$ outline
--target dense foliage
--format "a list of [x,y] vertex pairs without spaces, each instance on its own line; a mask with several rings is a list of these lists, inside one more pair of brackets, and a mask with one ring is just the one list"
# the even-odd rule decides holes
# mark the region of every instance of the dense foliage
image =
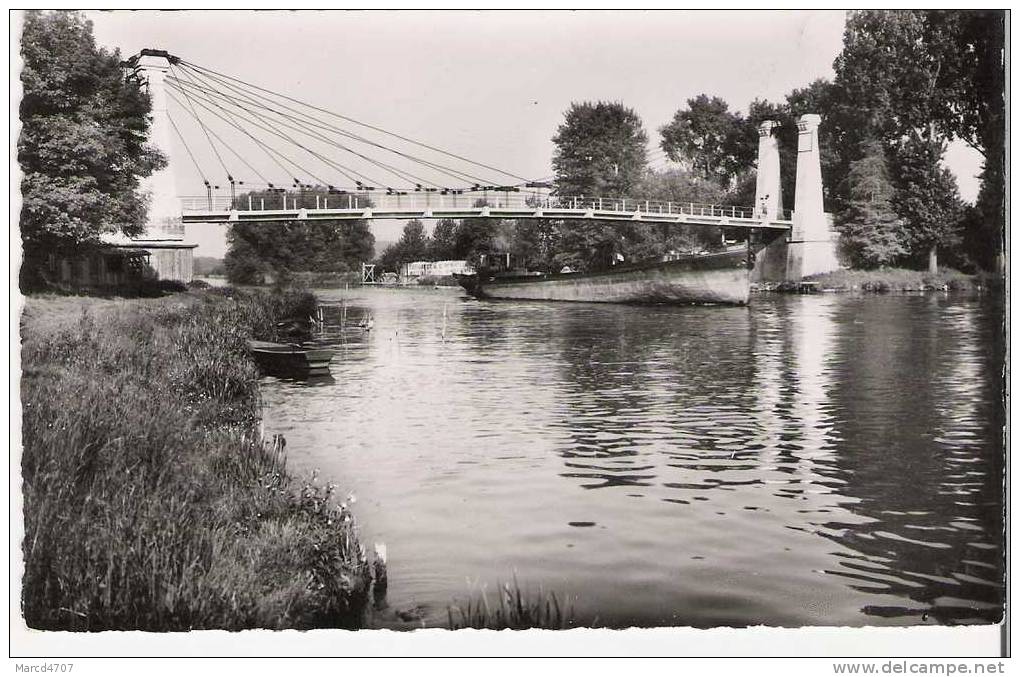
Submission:
[[555,146],[552,162],[556,190],[560,195],[581,196],[629,196],[640,182],[647,164],[646,150],[647,136],[640,119],[635,112],[619,103],[573,103],[553,139]]
[[[267,277],[285,281],[294,272],[343,273],[360,270],[361,263],[371,261],[374,247],[374,237],[365,219],[324,221],[294,221],[282,224],[274,223],[240,223],[233,225],[228,233],[228,250],[224,262],[228,279],[235,284],[257,284]],[[255,192],[237,197],[237,202],[244,209],[250,196],[256,204],[263,200],[269,204],[282,203],[285,195],[289,203],[306,208],[315,208],[317,198],[340,201],[342,196],[331,195],[325,187],[282,193],[274,191]]]
[[837,222],[842,231],[842,247],[846,255],[860,267],[869,268],[890,264],[907,253],[906,243],[908,238],[903,221],[898,217],[891,204],[894,192],[889,176],[884,150],[879,142],[873,141],[867,145],[866,155],[852,163],[846,180],[847,208],[840,212]]
[[139,180],[165,165],[165,157],[145,143],[151,102],[136,80],[124,76],[119,52],[96,47],[90,22],[77,12],[51,12],[27,11],[21,41],[23,94],[20,106],[21,132],[18,141],[18,160],[23,176],[21,184],[22,206],[20,226],[25,258],[21,274],[23,286],[33,287],[43,282],[46,255],[97,243],[100,233],[120,231],[130,235],[144,231],[147,199],[139,192]]
[[[842,121],[841,147],[849,159],[863,156],[866,143],[872,138],[883,141],[897,188],[892,204],[906,224],[905,257],[917,259],[926,251],[933,265],[936,248],[957,246],[961,222],[968,228],[966,249],[951,252],[961,263],[991,267],[1002,248],[1002,192],[1001,161],[1004,137],[1003,12],[981,12],[922,10],[903,11],[869,10],[849,14],[842,52],[835,62],[837,95],[833,100],[833,116]],[[939,166],[946,141],[960,138],[983,153],[985,161],[979,205],[984,208],[981,217],[966,223],[951,177]]]
[[[691,99],[661,131],[661,147],[695,176],[730,189],[727,199],[749,205],[754,185],[749,179],[757,148],[756,126],[764,119],[777,120],[784,205],[792,208],[796,163],[796,118],[805,113],[819,113],[824,121],[819,131],[826,209],[836,214],[850,264],[863,267],[885,264],[936,265],[940,254],[962,268],[993,267],[1004,249],[1003,226],[1005,101],[1004,96],[1004,17],[1002,11],[866,10],[849,13],[842,51],[834,63],[834,82],[821,80],[791,92],[781,104],[754,100],[746,117],[718,98],[703,94]],[[942,163],[946,145],[955,138],[965,141],[984,155],[981,190],[975,207],[967,209],[960,199],[954,178]],[[875,183],[888,184],[875,192]],[[863,241],[873,235],[876,242]]]
[[[731,112],[727,103],[720,98],[702,94],[687,101],[687,108],[678,110],[672,121],[660,129],[662,140],[661,146],[671,160],[680,163],[700,177],[724,184],[729,183],[740,170],[748,167],[746,136],[743,116],[738,112]],[[756,134],[749,147],[753,149],[757,146]]]

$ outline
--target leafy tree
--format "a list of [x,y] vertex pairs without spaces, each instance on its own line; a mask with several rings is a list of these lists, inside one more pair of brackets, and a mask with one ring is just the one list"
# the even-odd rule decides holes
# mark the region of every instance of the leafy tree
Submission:
[[[678,111],[671,122],[661,129],[662,145],[670,158],[682,164],[688,171],[694,184],[700,178],[728,188],[727,192],[715,194],[712,199],[718,203],[748,206],[753,205],[755,190],[755,171],[759,141],[758,127],[764,121],[771,120],[780,124],[773,132],[779,143],[781,183],[785,205],[793,206],[798,134],[796,123],[800,115],[813,112],[823,116],[823,124],[819,133],[822,150],[822,169],[827,202],[836,204],[834,187],[845,177],[846,169],[841,157],[836,151],[835,135],[840,127],[831,110],[835,87],[831,83],[820,79],[801,89],[793,90],[781,104],[757,99],[750,104],[746,117],[739,112],[731,110],[721,98],[704,95],[688,100],[688,108]],[[690,199],[683,196],[673,199]]]
[[855,122],[848,131],[851,145],[859,148],[872,139],[892,140],[915,130],[936,131],[930,125],[944,104],[936,87],[939,62],[925,39],[925,14],[919,11],[885,10],[863,10],[849,13],[844,34],[844,47],[834,64],[837,85],[841,92],[839,104],[846,116]]
[[[255,283],[268,273],[272,273],[279,279],[284,279],[292,272],[323,272],[340,273],[358,270],[361,263],[372,259],[374,237],[366,220],[352,220],[308,221],[302,220],[279,224],[245,222],[234,224],[228,234],[228,250],[225,260],[228,278],[235,283]],[[329,192],[325,187],[313,187],[296,191],[255,191],[238,196],[234,205],[239,209],[248,209],[249,200],[255,205],[282,204],[285,196],[288,204],[310,209],[323,205],[323,199],[335,200],[339,205],[344,197]]]
[[134,236],[144,231],[147,209],[146,199],[139,191],[139,179],[166,165],[164,156],[146,144],[151,103],[135,79],[124,78],[119,52],[96,47],[91,24],[79,12],[26,12],[21,44],[24,66],[21,77],[24,92],[20,107],[21,133],[18,140],[18,160],[23,173],[21,192],[23,202],[20,225],[25,258],[22,270],[22,285],[35,286],[43,281],[47,254],[71,251],[97,242],[101,233],[118,231]]
[[547,271],[553,271],[557,269],[553,260],[556,250],[556,235],[555,224],[548,220],[540,219],[518,219],[512,223],[512,244],[511,249],[520,265],[530,270]]
[[[669,202],[696,202],[714,204],[721,204],[727,197],[726,191],[718,183],[701,180],[688,169],[668,169],[660,172],[649,171],[644,178],[641,193],[651,199]],[[721,233],[719,229],[713,227],[678,225],[665,225],[653,228],[653,232],[647,239],[651,242],[658,242],[662,251],[676,250],[684,252],[695,251],[719,246]],[[747,204],[754,202],[752,197]]]
[[384,271],[398,272],[403,265],[411,262],[424,260],[428,258],[431,246],[421,221],[416,218],[406,223],[400,239],[385,250],[377,261],[377,265]]
[[403,256],[406,262],[422,260],[426,258],[428,254],[429,244],[427,235],[425,233],[424,226],[421,221],[417,219],[413,219],[406,224],[403,230],[401,238],[397,244],[400,248]]
[[[647,165],[647,135],[637,114],[620,103],[573,103],[553,139],[555,146],[553,161],[556,193],[563,195],[633,197],[641,184]],[[614,222],[588,221],[563,221],[553,225],[551,241],[558,253],[552,257],[546,256],[556,269],[566,264],[576,269],[591,269],[605,266],[614,260],[615,254],[630,248],[644,240],[644,233],[639,225]]]
[[[224,267],[228,280],[234,284],[261,284],[266,274],[271,272],[270,265],[259,256],[257,245],[252,242],[253,239],[249,233],[240,236],[236,228],[230,228],[227,235],[228,247],[224,260]],[[267,229],[267,224],[244,224],[256,226],[261,229]]]
[[976,10],[978,11],[927,12],[929,32],[938,38],[930,39],[943,47],[938,85],[949,105],[949,110],[943,109],[939,122],[946,130],[978,150],[984,157],[981,185],[973,218],[965,231],[966,249],[976,262],[990,270],[1002,262],[995,259],[1004,252],[1005,138],[1005,13],[1001,10]]
[[937,273],[939,248],[951,248],[958,243],[961,224],[964,213],[955,178],[951,172],[940,164],[945,148],[941,143],[909,137],[900,142],[895,151],[895,161],[892,165],[892,182],[896,189],[895,210],[905,223],[910,240],[910,250],[914,258],[927,257],[929,272]]
[[555,175],[555,186],[557,194],[572,196],[630,197],[634,186],[638,185],[644,173],[647,161],[646,152],[647,135],[637,114],[622,104],[602,102],[594,103],[572,103],[553,139],[555,146],[552,163]]
[[[503,220],[477,217],[479,218],[467,218],[460,220],[455,235],[455,250],[458,259],[463,258],[476,267],[480,267],[482,260],[482,256],[497,253],[503,254],[510,251],[507,238],[497,238],[498,234],[504,229]],[[485,200],[478,200],[474,203],[474,207],[482,207],[488,204]]]
[[892,208],[891,201],[894,190],[890,180],[884,150],[880,142],[871,140],[865,147],[865,156],[852,163],[847,177],[849,204],[838,216],[837,223],[841,231],[841,247],[852,266],[862,268],[872,268],[893,263],[908,252],[909,235],[905,230],[903,222]]
[[1000,11],[939,11],[931,10],[889,11],[870,10],[851,13],[847,21],[843,51],[834,64],[840,93],[839,106],[846,121],[844,146],[853,148],[870,138],[880,138],[892,143],[911,136],[936,144],[954,138],[962,138],[984,154],[985,160],[979,204],[986,217],[974,221],[975,230],[968,234],[969,249],[981,265],[990,266],[1003,245],[1004,144],[1005,134],[1004,65],[1004,13]]
[[430,241],[429,259],[434,260],[456,260],[462,258],[456,250],[458,222],[453,219],[441,219],[436,222]]
[[[730,182],[738,168],[746,165],[746,152],[748,145],[741,129],[743,121],[741,114],[730,111],[727,103],[719,97],[709,98],[705,93],[687,101],[687,108],[676,111],[672,121],[660,129],[662,140],[661,146],[671,160],[680,163],[702,177],[725,184]],[[757,149],[756,137],[752,148]]]

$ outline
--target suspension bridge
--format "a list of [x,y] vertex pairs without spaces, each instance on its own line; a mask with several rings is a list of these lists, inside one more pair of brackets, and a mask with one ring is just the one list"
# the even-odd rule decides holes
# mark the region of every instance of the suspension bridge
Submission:
[[[298,221],[462,218],[588,220],[722,227],[758,233],[757,239],[767,244],[759,256],[761,277],[793,279],[835,268],[830,220],[823,210],[817,127],[821,118],[812,114],[800,118],[795,209],[783,209],[779,178],[779,151],[772,121],[760,125],[756,193],[754,206],[708,204],[683,200],[663,201],[634,196],[576,196],[553,194],[550,182],[528,177],[300,100],[190,62],[161,50],[147,49],[124,63],[131,75],[147,88],[153,105],[149,141],[169,157],[168,166],[148,178],[145,186],[151,194],[148,231],[139,241],[147,244],[183,238],[183,224],[288,223]],[[189,164],[205,188],[205,195],[178,195],[174,169]]]

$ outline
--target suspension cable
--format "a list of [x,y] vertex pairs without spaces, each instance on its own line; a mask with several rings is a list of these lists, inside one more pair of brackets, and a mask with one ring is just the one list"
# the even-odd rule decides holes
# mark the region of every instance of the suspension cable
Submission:
[[[357,171],[339,164],[309,149],[284,133],[274,128],[271,129],[235,113],[235,117],[240,117],[244,122],[282,138],[317,158],[325,164],[334,168],[350,180],[360,183],[346,172],[350,172],[372,183],[372,179]],[[299,169],[327,185],[329,184],[305,168],[291,160],[286,156],[276,151],[279,155]],[[201,106],[218,117],[223,118],[201,101],[208,99],[203,98],[198,102]],[[176,90],[180,90],[179,86],[169,83]],[[211,104],[221,109],[223,108],[214,102],[210,102]],[[241,129],[238,125],[232,123],[236,128]],[[273,127],[268,121],[262,120],[268,124]],[[241,108],[247,112],[251,112]]]
[[[209,144],[217,158],[227,177],[228,181],[232,184],[233,180],[231,173],[227,168],[218,150],[212,140],[203,122],[196,115],[195,117],[203,131]],[[186,92],[183,93],[190,107],[191,103]],[[171,62],[170,67],[171,73],[175,73],[173,63]]]
[[[272,132],[294,144],[328,164],[339,164],[304,146],[296,140],[280,131],[277,125],[281,125],[287,128],[324,141],[343,150],[347,151],[395,175],[404,180],[432,182],[381,162],[372,159],[348,148],[317,133],[311,132],[304,128],[276,120],[272,120],[264,115],[250,109],[227,97],[227,102],[267,125],[271,128]],[[219,107],[217,103],[206,95],[203,99]],[[259,126],[255,121],[245,120],[251,124]],[[350,168],[346,168],[350,171],[361,174]],[[178,85],[187,83],[179,82]]]
[[[288,169],[281,164],[274,156],[278,156],[295,167],[301,172],[311,176],[325,185],[327,182],[313,173],[292,160],[284,154],[258,140],[241,127],[235,123],[228,121],[227,122],[247,135],[268,154],[273,158],[285,173],[292,173]],[[183,105],[178,99],[168,92],[167,95],[179,105]],[[200,101],[199,106],[210,110]],[[209,110],[215,115],[224,119],[213,111]],[[197,115],[192,111],[192,113],[197,119]],[[295,177],[295,182],[299,183]],[[268,184],[272,187],[272,183]]]
[[[440,184],[432,180],[421,177],[384,162],[371,158],[317,132],[309,130],[316,128],[337,132],[360,140],[358,137],[322,124],[314,124],[268,107],[246,96],[243,101],[257,107],[269,110],[293,124],[277,120],[275,122],[293,130],[320,140],[330,145],[350,153],[398,176],[402,179],[417,182],[417,186],[423,183],[439,188]],[[214,89],[175,79],[176,84],[196,87],[206,95],[206,100],[211,102],[211,95],[218,96],[231,105],[237,107],[258,118],[267,124],[273,124],[268,117],[246,107],[236,99]],[[458,176],[444,171],[459,180],[465,180],[463,176]],[[426,161],[418,163],[433,166]],[[379,146],[370,141],[364,140],[369,144]]]
[[167,115],[173,129],[184,146],[196,169],[202,178],[205,185],[209,185],[209,182],[192,152],[184,137],[177,126],[168,110]]
[[[428,167],[461,181],[493,183],[490,179],[480,177],[398,150],[330,124],[318,118],[284,103],[273,101],[272,103],[305,119],[299,120],[292,115],[271,107],[264,102],[265,97],[257,98],[250,92],[242,89],[220,78],[199,72],[192,68],[185,69],[195,71],[195,76],[202,79],[204,84],[211,80],[214,84],[229,88],[241,95],[245,101],[293,121],[323,129],[389,152],[414,162]],[[213,87],[206,86],[202,89],[228,99],[232,98]]]
[[510,172],[496,168],[415,140],[341,114],[330,111],[272,91],[244,81],[182,59],[180,63],[201,71],[205,71],[269,94],[273,95],[318,111],[402,140],[484,168],[524,181],[529,179]]

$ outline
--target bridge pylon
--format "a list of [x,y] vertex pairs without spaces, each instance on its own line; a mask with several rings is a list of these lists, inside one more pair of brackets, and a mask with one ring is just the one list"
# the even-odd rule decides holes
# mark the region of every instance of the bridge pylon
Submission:
[[798,148],[793,227],[790,233],[787,261],[787,279],[796,281],[810,275],[834,271],[839,267],[836,254],[836,238],[832,228],[831,216],[824,211],[818,128],[821,122],[821,116],[814,114],[801,115],[798,121]]
[[197,244],[186,242],[174,171],[175,164],[171,143],[171,125],[167,107],[165,80],[171,68],[170,54],[161,50],[145,49],[127,62],[147,90],[151,103],[151,120],[149,130],[148,143],[167,157],[167,166],[141,180],[140,190],[148,195],[149,202],[144,233],[125,242],[119,239],[113,243],[123,247],[142,249],[149,252],[149,265],[157,278],[191,282],[193,275],[193,251]]
[[171,127],[167,106],[165,83],[171,65],[168,54],[160,50],[145,49],[139,54],[134,63],[136,73],[145,85],[151,100],[151,120],[148,143],[164,154],[168,161],[166,166],[143,180],[142,187],[151,195],[147,223],[147,235],[178,236],[174,239],[184,239],[176,182],[173,170],[171,139]]
[[[818,133],[821,117],[815,114],[801,115],[798,121],[798,142],[793,219],[790,232],[776,237],[758,252],[754,274],[755,281],[798,281],[806,276],[833,271],[839,268],[836,252],[836,235],[833,231],[831,215],[825,213],[824,209]],[[759,218],[767,222],[782,214],[782,205],[778,141],[772,132],[778,125],[773,121],[764,121],[759,127],[758,170],[755,205]]]

